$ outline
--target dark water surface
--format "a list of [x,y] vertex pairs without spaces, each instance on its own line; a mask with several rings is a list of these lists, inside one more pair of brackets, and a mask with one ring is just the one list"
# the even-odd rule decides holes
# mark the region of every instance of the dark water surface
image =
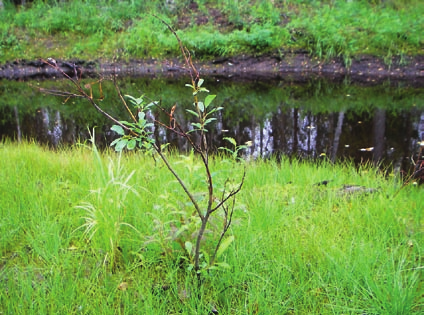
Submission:
[[[407,82],[393,84],[389,83],[372,86],[359,86],[345,82],[328,82],[324,80],[314,80],[300,84],[283,81],[234,82],[210,78],[205,80],[204,86],[217,96],[213,104],[225,107],[208,135],[213,141],[215,149],[223,145],[222,137],[234,137],[239,144],[252,143],[245,154],[255,158],[285,155],[311,159],[326,158],[333,160],[349,159],[357,163],[368,161],[389,163],[403,167],[410,164],[411,158],[416,158],[424,138],[424,88],[410,87]],[[0,81],[0,138],[35,139],[39,142],[54,147],[83,141],[89,137],[88,129],[95,127],[99,145],[107,145],[116,136],[110,130],[111,123],[94,110],[88,102],[80,99],[68,99],[42,94],[35,87],[43,87],[56,90],[71,90],[69,83],[60,80],[26,82]],[[162,78],[124,78],[119,83],[123,94],[138,96],[144,94],[152,100],[162,100],[162,105],[167,108],[177,104],[175,115],[181,126],[189,126],[187,114],[184,109],[192,106],[191,90],[185,86],[185,82]],[[103,82],[102,88],[105,98],[100,104],[105,110],[124,119],[128,119],[111,83]],[[169,142],[183,150],[188,148],[186,144],[164,128],[157,128],[156,133],[161,142]],[[94,98],[99,96],[99,85],[93,84]],[[94,83],[96,79],[88,79],[86,83]]]

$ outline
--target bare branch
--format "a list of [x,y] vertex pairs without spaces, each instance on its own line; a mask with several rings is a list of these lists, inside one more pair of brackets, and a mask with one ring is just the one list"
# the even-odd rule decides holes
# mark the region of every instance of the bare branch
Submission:
[[[185,60],[186,65],[189,66],[189,71],[193,86],[197,88],[197,83],[199,79],[199,73],[196,68],[192,62],[191,56],[189,51],[188,50],[183,44],[181,40],[175,30],[165,21],[161,18],[156,15],[152,14],[152,16],[153,16],[162,22],[173,34],[177,40],[179,45],[180,50]],[[193,75],[194,72],[194,77]]]
[[175,171],[171,165],[170,164],[165,155],[164,155],[156,144],[154,144],[155,151],[156,151],[164,162],[168,169],[174,176],[176,178],[180,185],[183,189],[195,208],[198,215],[201,219],[203,222],[204,218],[204,215],[203,215],[199,206],[193,195],[192,195],[183,181]]
[[213,254],[211,257],[210,261],[210,265],[213,266],[215,261],[216,256],[223,239],[232,223],[232,217],[234,212],[235,202],[235,198],[233,198],[232,202],[231,209],[228,217],[228,206],[225,206],[225,204],[222,205],[225,215],[223,231],[222,231],[219,239],[217,243]]
[[134,135],[134,132],[130,130],[130,128],[126,126],[119,121],[103,110],[101,108],[90,95],[87,94],[82,87],[79,81],[75,80],[67,74],[59,67],[55,61],[48,60],[40,59],[49,66],[55,69],[63,75],[67,79],[72,82],[74,86],[79,94],[67,92],[61,92],[56,90],[40,89],[40,91],[49,94],[58,96],[71,97],[78,97],[83,98],[89,101],[95,109],[114,123],[120,126]]
[[245,178],[246,174],[246,169],[244,166],[243,175],[241,181],[237,189],[233,190],[224,198],[212,209],[211,208],[211,212],[213,212],[217,210],[226,202],[232,197],[236,195],[241,189],[244,183]]

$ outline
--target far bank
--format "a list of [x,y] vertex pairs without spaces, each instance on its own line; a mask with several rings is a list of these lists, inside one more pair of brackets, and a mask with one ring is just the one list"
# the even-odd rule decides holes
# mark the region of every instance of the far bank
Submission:
[[[382,58],[364,55],[353,59],[350,66],[346,66],[341,58],[335,58],[325,61],[301,51],[293,53],[282,53],[278,51],[259,56],[247,55],[242,55],[231,57],[221,57],[199,62],[194,61],[202,76],[239,81],[270,80],[284,80],[296,82],[305,82],[315,77],[339,81],[348,80],[353,83],[371,85],[389,81],[394,82],[405,82],[409,85],[419,87],[424,85],[424,55],[400,58],[392,57],[389,63]],[[176,58],[170,59],[163,58],[159,59],[149,58],[151,59],[136,59],[115,61],[105,60],[83,60],[79,59],[61,60],[56,60],[58,65],[70,74],[74,74],[76,70],[81,77],[104,76],[115,74],[122,76],[151,77],[161,76],[178,78],[188,76],[183,61]],[[6,63],[0,66],[0,79],[19,80],[44,78],[51,79],[58,76],[57,71],[45,63],[42,59],[28,61],[24,60]]]

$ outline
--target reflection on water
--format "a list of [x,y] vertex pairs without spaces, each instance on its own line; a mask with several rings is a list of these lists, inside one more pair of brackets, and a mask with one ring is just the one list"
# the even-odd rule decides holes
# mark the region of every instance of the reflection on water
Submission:
[[[254,158],[284,155],[309,159],[327,158],[333,161],[347,159],[358,163],[368,161],[389,161],[400,167],[417,154],[420,143],[424,138],[424,94],[422,89],[387,86],[368,88],[349,85],[318,82],[300,86],[284,82],[238,84],[234,82],[219,82],[211,79],[207,88],[218,95],[214,105],[224,107],[224,111],[218,115],[215,126],[208,134],[215,148],[225,145],[223,137],[234,137],[239,144],[251,143],[245,155]],[[63,100],[50,96],[41,96],[22,82],[20,88],[13,85],[5,86],[3,81],[3,89],[0,104],[0,136],[17,139],[32,138],[55,147],[62,144],[71,144],[88,138],[88,129],[97,126],[98,143],[105,145],[113,140],[114,135],[109,129],[111,125],[87,104],[77,100],[68,101],[63,105]],[[189,126],[188,118],[184,109],[191,94],[182,82],[171,82],[164,80],[148,80],[128,78],[121,85],[126,94],[139,95],[145,93],[155,99],[162,97],[164,107],[168,108],[174,104],[178,104],[175,116],[181,126]],[[187,144],[163,127],[156,127],[155,134],[160,142],[169,142],[182,150],[187,149]],[[115,115],[121,115],[119,102],[111,89],[104,88],[106,99],[101,105]],[[43,82],[57,88],[59,81]]]
[[239,133],[238,140],[242,142],[246,140],[253,140],[253,145],[250,149],[250,155],[264,157],[274,154],[279,154],[309,158],[326,157],[334,161],[338,158],[353,158],[356,162],[365,161],[395,160],[404,157],[410,157],[419,146],[420,139],[424,138],[424,111],[412,110],[394,114],[388,113],[383,109],[376,109],[364,116],[349,112],[341,111],[337,113],[315,114],[299,109],[288,109],[284,111],[280,108],[276,112],[271,114],[271,119],[266,119],[262,127],[257,123],[246,126]]

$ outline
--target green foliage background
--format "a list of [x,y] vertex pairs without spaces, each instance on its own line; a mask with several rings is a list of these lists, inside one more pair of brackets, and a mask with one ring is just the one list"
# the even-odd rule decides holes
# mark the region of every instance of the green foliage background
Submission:
[[241,54],[261,54],[276,51],[280,54],[286,52],[305,50],[321,58],[342,57],[347,65],[361,53],[385,57],[387,63],[393,55],[402,57],[423,54],[424,42],[422,28],[424,24],[424,3],[418,0],[360,1],[333,0],[329,1],[271,0],[210,1],[198,0],[195,7],[190,5],[191,1],[184,0],[166,1],[59,1],[41,1],[37,0],[24,6],[15,6],[6,0],[0,14],[0,62],[12,61],[18,59],[33,59],[47,55],[62,59],[71,58],[91,59],[106,58],[158,58],[180,56],[173,36],[159,20],[151,15],[157,15],[175,28],[183,41],[198,59]]

